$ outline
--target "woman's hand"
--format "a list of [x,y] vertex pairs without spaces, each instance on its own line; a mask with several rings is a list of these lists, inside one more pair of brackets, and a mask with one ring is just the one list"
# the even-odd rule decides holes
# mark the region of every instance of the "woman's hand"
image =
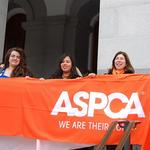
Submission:
[[39,78],[39,80],[46,80],[43,78]]
[[94,78],[96,75],[95,73],[90,73],[89,72],[88,77]]

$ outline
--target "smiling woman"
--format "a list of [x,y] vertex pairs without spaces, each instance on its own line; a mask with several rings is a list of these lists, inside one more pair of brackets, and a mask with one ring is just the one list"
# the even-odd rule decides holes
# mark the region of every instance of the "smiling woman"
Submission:
[[[135,73],[135,71],[132,65],[128,55],[126,52],[120,51],[116,53],[112,61],[112,67],[108,70],[108,74],[116,75],[119,74],[131,74]],[[107,145],[106,148],[108,150],[114,150],[116,147],[116,145]],[[140,146],[138,145],[133,145],[131,146],[133,150],[136,149],[140,149]]]
[[58,68],[54,74],[51,74],[53,75],[49,78],[54,79],[72,79],[82,76],[78,74],[79,70],[80,69],[77,69],[71,56],[70,55],[64,54],[60,59],[58,66]]
[[123,52],[124,51],[120,51],[116,53],[112,61],[112,67],[108,70],[108,74],[115,74],[113,75],[118,74],[128,74],[135,73],[135,71],[131,63],[127,53]]
[[[115,75],[120,74],[130,74],[135,73],[135,71],[131,63],[127,53],[122,51],[120,51],[116,53],[112,61],[112,66],[109,70],[108,68],[108,73],[104,73],[107,74],[111,74]],[[94,73],[89,73],[88,76],[93,78],[94,77],[97,75]]]
[[31,72],[27,67],[26,62],[26,57],[23,49],[18,47],[13,47],[15,48],[10,48],[7,52],[5,58],[4,68],[2,70],[0,74],[0,78],[17,77],[23,77],[28,76],[32,77],[33,76]]

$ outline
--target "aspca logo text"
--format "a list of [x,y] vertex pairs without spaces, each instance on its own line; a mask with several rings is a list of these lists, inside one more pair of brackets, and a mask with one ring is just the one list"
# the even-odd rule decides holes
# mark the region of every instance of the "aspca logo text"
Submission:
[[[63,91],[60,95],[51,113],[51,115],[58,115],[58,113],[62,113],[62,112],[67,114],[67,116],[72,116],[81,117],[86,116],[90,117],[94,117],[94,112],[95,110],[104,111],[104,112],[108,117],[116,119],[119,118],[127,118],[128,116],[133,114],[138,116],[140,118],[144,118],[145,116],[139,97],[137,92],[133,92],[129,98],[125,95],[121,93],[114,93],[110,94],[107,96],[106,94],[99,92],[91,92],[81,91],[74,94],[73,99],[73,100],[70,101],[69,94],[67,91]],[[124,108],[122,108],[117,112],[113,112],[113,111],[110,106],[111,106],[111,103],[116,99],[120,100],[120,102],[124,104]],[[77,106],[79,106],[78,108],[74,107],[71,105],[71,101]],[[98,101],[97,103],[96,99],[100,99],[99,103]],[[134,107],[134,108],[132,107],[133,105]]]

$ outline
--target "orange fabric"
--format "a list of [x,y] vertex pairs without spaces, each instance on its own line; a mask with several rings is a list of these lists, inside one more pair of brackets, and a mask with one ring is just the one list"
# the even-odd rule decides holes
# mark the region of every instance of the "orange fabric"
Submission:
[[[107,75],[96,76],[95,78],[88,78],[64,80],[59,79],[51,80],[43,80],[19,78],[0,79],[0,121],[1,119],[0,128],[0,135],[22,135],[31,138],[45,139],[53,141],[58,141],[88,144],[98,144],[107,130],[110,123],[114,120],[137,120],[142,121],[131,134],[131,143],[136,144],[142,144],[143,150],[149,150],[150,134],[150,92],[150,75],[134,74],[130,75],[124,74],[119,76]],[[114,144],[119,142],[122,132],[119,128],[116,128],[108,143]],[[57,104],[59,100],[60,104]]]
[[125,70],[124,72],[124,69],[120,70],[116,70],[114,67],[112,73],[114,75],[120,74],[124,74]]

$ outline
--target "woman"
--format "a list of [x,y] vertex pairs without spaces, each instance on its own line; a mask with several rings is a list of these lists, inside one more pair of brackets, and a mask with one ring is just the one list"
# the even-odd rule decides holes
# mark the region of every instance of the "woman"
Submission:
[[117,52],[112,61],[112,69],[111,67],[108,71],[108,74],[114,74],[112,75],[121,74],[128,74],[135,73],[135,71],[133,67],[127,54],[128,53],[122,52],[124,51],[121,51]]
[[78,77],[82,76],[80,72],[79,73],[79,69],[77,69],[72,58],[70,58],[72,57],[66,54],[65,54],[60,58],[59,65],[57,71],[53,74],[52,75],[50,78],[53,79],[74,79]]
[[12,47],[14,48],[10,48],[7,52],[5,58],[4,67],[1,72],[0,74],[0,78],[18,77],[23,77],[28,76],[32,77],[33,76],[29,69],[27,68],[26,61],[26,57],[23,49],[18,47]]
[[[23,77],[28,76],[32,77],[33,76],[32,74],[27,67],[26,63],[26,59],[24,51],[22,48],[14,47],[8,50],[6,54],[4,64],[1,66],[2,70],[0,73],[0,78],[18,77]],[[25,145],[25,143],[28,143],[29,146],[27,146],[28,148],[31,147],[31,149],[34,148],[34,140],[30,140],[26,138],[21,137],[3,136],[1,134],[0,139],[0,146],[4,148],[5,146],[6,148],[4,149],[16,149],[16,147],[19,147],[20,149],[24,149]]]
[[[112,61],[112,67],[107,71],[109,72],[104,74],[110,74],[114,75],[121,74],[130,74],[135,73],[135,71],[133,67],[127,54],[128,53],[122,52],[124,51],[120,51],[116,53]],[[91,73],[87,76],[91,77],[95,77],[96,75],[95,73]]]
[[[112,67],[108,70],[108,74],[116,75],[119,74],[131,74],[135,73],[135,71],[133,67],[127,54],[128,53],[122,52],[124,51],[120,51],[116,53],[112,61]],[[106,148],[108,150],[114,150],[116,147],[116,145],[107,145]],[[130,146],[134,149],[140,149],[141,146],[139,145],[132,145]]]

